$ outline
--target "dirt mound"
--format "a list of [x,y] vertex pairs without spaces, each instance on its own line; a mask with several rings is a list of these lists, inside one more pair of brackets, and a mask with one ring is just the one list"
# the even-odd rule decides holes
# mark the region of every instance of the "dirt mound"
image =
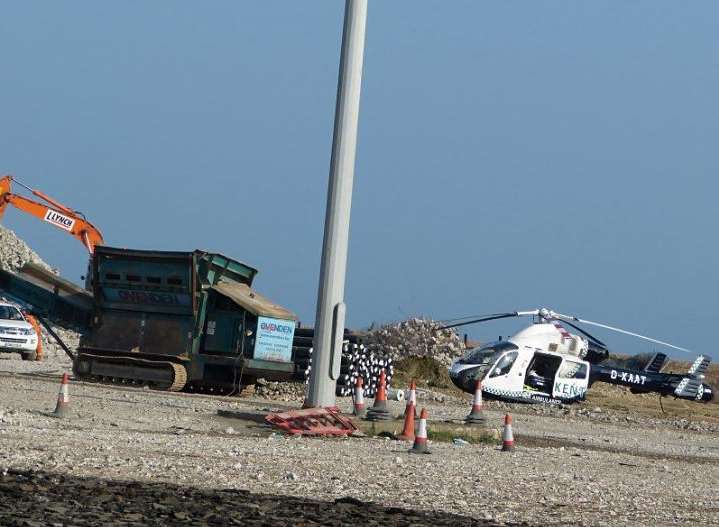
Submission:
[[453,386],[446,367],[430,357],[409,357],[396,362],[396,377],[399,385],[406,385],[412,380],[416,380],[420,386],[435,388],[447,389]]

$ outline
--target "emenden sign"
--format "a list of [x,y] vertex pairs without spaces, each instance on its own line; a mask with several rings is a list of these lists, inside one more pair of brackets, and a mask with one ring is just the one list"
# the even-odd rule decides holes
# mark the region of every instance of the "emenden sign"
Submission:
[[56,211],[48,208],[44,218],[45,221],[65,230],[72,231],[75,223],[75,220]]
[[290,320],[284,320],[265,317],[258,317],[254,359],[285,362],[290,362],[292,355],[292,346],[295,328],[295,322]]

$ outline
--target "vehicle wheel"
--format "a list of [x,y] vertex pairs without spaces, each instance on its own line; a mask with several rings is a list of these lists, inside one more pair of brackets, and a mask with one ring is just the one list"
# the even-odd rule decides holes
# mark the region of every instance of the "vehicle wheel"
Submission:
[[33,352],[26,352],[21,354],[22,360],[27,361],[35,361],[37,357],[37,355],[36,351],[31,351]]

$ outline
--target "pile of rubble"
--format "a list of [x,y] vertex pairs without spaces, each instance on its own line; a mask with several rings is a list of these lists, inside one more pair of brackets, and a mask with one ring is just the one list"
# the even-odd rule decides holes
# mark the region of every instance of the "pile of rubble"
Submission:
[[31,262],[40,265],[49,270],[53,270],[50,266],[43,261],[29,246],[12,231],[0,226],[0,269],[15,271],[21,268],[26,263]]
[[255,383],[254,392],[255,396],[265,399],[281,400],[286,402],[293,401],[303,401],[305,397],[305,392],[306,388],[304,384],[293,382],[280,382],[268,381],[261,378]]
[[369,348],[377,350],[386,356],[398,361],[411,356],[430,357],[447,366],[455,359],[465,352],[465,346],[461,337],[454,331],[450,329],[439,329],[443,326],[439,322],[429,319],[413,318],[408,320],[383,326],[368,333],[364,339]]
[[[44,360],[63,359],[67,358],[66,353],[52,336],[51,337],[43,326],[42,331],[43,348]],[[73,328],[51,323],[54,332],[56,333],[69,349],[75,351],[78,347],[81,334],[77,328]]]

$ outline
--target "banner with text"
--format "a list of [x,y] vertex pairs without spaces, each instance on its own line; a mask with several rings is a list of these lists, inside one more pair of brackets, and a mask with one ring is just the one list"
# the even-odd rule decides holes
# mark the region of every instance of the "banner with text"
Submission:
[[282,320],[266,317],[259,317],[258,322],[254,358],[259,360],[263,360],[283,362],[290,362],[292,358],[292,347],[295,328],[295,321]]

